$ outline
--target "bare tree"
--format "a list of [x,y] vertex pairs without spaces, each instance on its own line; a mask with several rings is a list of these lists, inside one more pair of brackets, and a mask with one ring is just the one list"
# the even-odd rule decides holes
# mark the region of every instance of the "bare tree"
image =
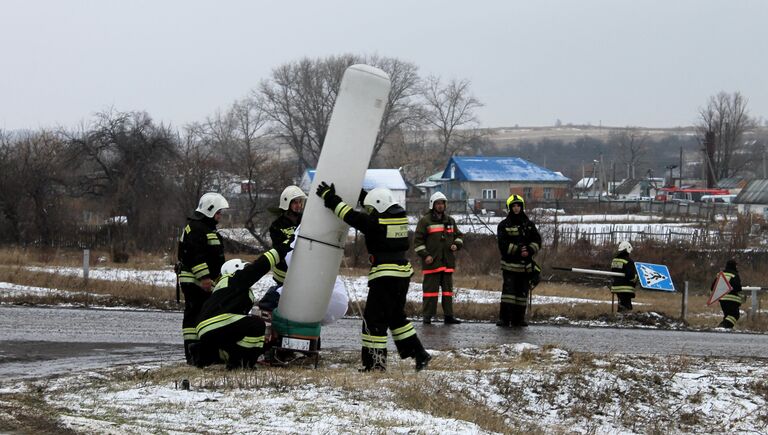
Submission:
[[65,199],[67,172],[65,165],[65,144],[61,137],[52,131],[42,130],[38,131],[23,131],[12,134],[0,134],[0,183],[3,187],[0,196],[0,210],[13,230],[12,238],[17,242],[33,239],[44,245],[48,245],[69,219],[64,219],[62,213],[62,205]]
[[72,146],[71,162],[79,165],[80,174],[79,193],[104,198],[111,209],[111,214],[126,216],[130,241],[141,244],[143,248],[154,248],[161,239],[162,224],[177,216],[176,210],[169,210],[166,200],[172,191],[171,184],[175,181],[166,173],[176,155],[175,135],[165,126],[155,124],[146,112],[118,112],[110,110],[97,114],[94,122],[88,130],[70,135],[69,140]]
[[185,127],[185,133],[183,137],[178,139],[179,147],[174,164],[178,193],[175,197],[179,210],[188,210],[194,207],[203,193],[211,191],[215,172],[218,167],[218,161],[209,136],[205,132],[203,124],[191,124]]
[[380,68],[389,74],[392,85],[373,153],[377,154],[393,134],[403,125],[422,116],[417,98],[419,81],[416,65],[398,59],[374,56],[366,57],[347,54],[319,59],[306,58],[274,68],[271,79],[262,81],[254,96],[262,105],[264,111],[272,122],[272,133],[291,147],[298,157],[297,173],[316,165],[325,137],[344,71],[351,65],[358,63],[366,63]]
[[627,171],[626,178],[635,179],[637,167],[647,152],[647,144],[650,138],[647,132],[642,132],[639,128],[633,127],[625,127],[627,128],[611,131],[609,135],[609,140],[615,143],[618,148],[620,157],[625,166]]
[[424,80],[422,88],[422,95],[425,101],[426,122],[435,129],[441,149],[441,154],[451,156],[462,150],[473,137],[480,133],[476,128],[479,124],[474,112],[477,108],[482,107],[482,103],[470,93],[470,82],[466,80],[452,80],[444,85],[439,77],[431,76]]
[[745,146],[744,135],[756,127],[756,120],[749,115],[747,108],[747,99],[738,92],[732,94],[721,92],[714,96],[711,96],[705,108],[700,109],[698,129],[702,137],[709,133],[713,134],[714,142],[714,151],[711,162],[705,162],[709,167],[716,180],[728,177],[743,167],[749,160],[747,154],[743,153]]
[[246,181],[247,209],[245,217],[245,226],[257,241],[265,248],[270,246],[265,236],[268,229],[267,221],[268,217],[265,212],[266,208],[262,202],[263,198],[259,193],[265,190],[275,190],[274,179],[268,175],[268,169],[273,160],[266,145],[266,141],[264,128],[267,121],[267,115],[255,99],[247,99],[234,103],[228,114],[232,131],[231,153],[228,153],[228,164]]

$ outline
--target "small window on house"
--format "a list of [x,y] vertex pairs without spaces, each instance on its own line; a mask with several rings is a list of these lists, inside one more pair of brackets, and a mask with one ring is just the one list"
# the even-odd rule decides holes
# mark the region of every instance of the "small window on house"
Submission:
[[524,187],[523,190],[523,195],[524,199],[531,199],[532,197],[532,188],[530,187]]
[[543,190],[543,198],[546,199],[552,199],[553,197],[553,192],[551,187],[545,187]]
[[496,199],[497,197],[497,193],[496,189],[483,189],[482,194],[483,199]]

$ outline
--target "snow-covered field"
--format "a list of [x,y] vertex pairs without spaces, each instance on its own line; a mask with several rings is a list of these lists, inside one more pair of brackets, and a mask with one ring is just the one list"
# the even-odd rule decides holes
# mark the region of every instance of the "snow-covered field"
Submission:
[[[30,418],[47,419],[50,425],[83,433],[288,433],[292,434],[381,433],[426,434],[544,433],[567,434],[698,433],[766,433],[768,421],[768,368],[763,362],[705,358],[573,354],[556,347],[539,347],[524,343],[484,349],[475,348],[438,352],[428,370],[414,373],[408,360],[391,364],[387,373],[358,373],[348,361],[358,356],[351,354],[328,355],[318,369],[262,367],[254,371],[227,372],[217,366],[200,370],[164,363],[90,371],[59,378],[19,383],[0,383],[0,420],[19,420],[27,405]],[[47,411],[34,417],[39,402]],[[181,388],[183,378],[189,381],[189,390]],[[24,397],[37,398],[24,403]]]

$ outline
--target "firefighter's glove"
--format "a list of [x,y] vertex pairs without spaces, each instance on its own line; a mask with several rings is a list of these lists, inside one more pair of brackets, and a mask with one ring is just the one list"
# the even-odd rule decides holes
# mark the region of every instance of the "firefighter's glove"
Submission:
[[342,201],[340,197],[336,194],[335,190],[335,186],[332,182],[330,186],[325,182],[323,180],[318,187],[316,193],[323,199],[325,207],[333,210]]
[[332,182],[330,186],[324,181],[322,181],[318,186],[316,192],[317,195],[323,199],[325,199],[327,195],[335,195],[335,186]]
[[358,199],[358,203],[361,207],[364,206],[364,201],[368,193],[367,191],[361,188],[361,190]]
[[286,256],[292,249],[288,239],[285,242],[277,243],[273,245],[273,249],[276,251],[279,256],[281,260],[285,260]]

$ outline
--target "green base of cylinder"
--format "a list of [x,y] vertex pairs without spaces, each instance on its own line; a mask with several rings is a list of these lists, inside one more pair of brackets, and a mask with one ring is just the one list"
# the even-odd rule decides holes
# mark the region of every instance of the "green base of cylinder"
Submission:
[[272,329],[282,336],[299,336],[309,338],[315,338],[320,336],[321,328],[320,322],[313,322],[307,323],[297,322],[286,319],[281,316],[277,309],[275,309],[272,314]]

